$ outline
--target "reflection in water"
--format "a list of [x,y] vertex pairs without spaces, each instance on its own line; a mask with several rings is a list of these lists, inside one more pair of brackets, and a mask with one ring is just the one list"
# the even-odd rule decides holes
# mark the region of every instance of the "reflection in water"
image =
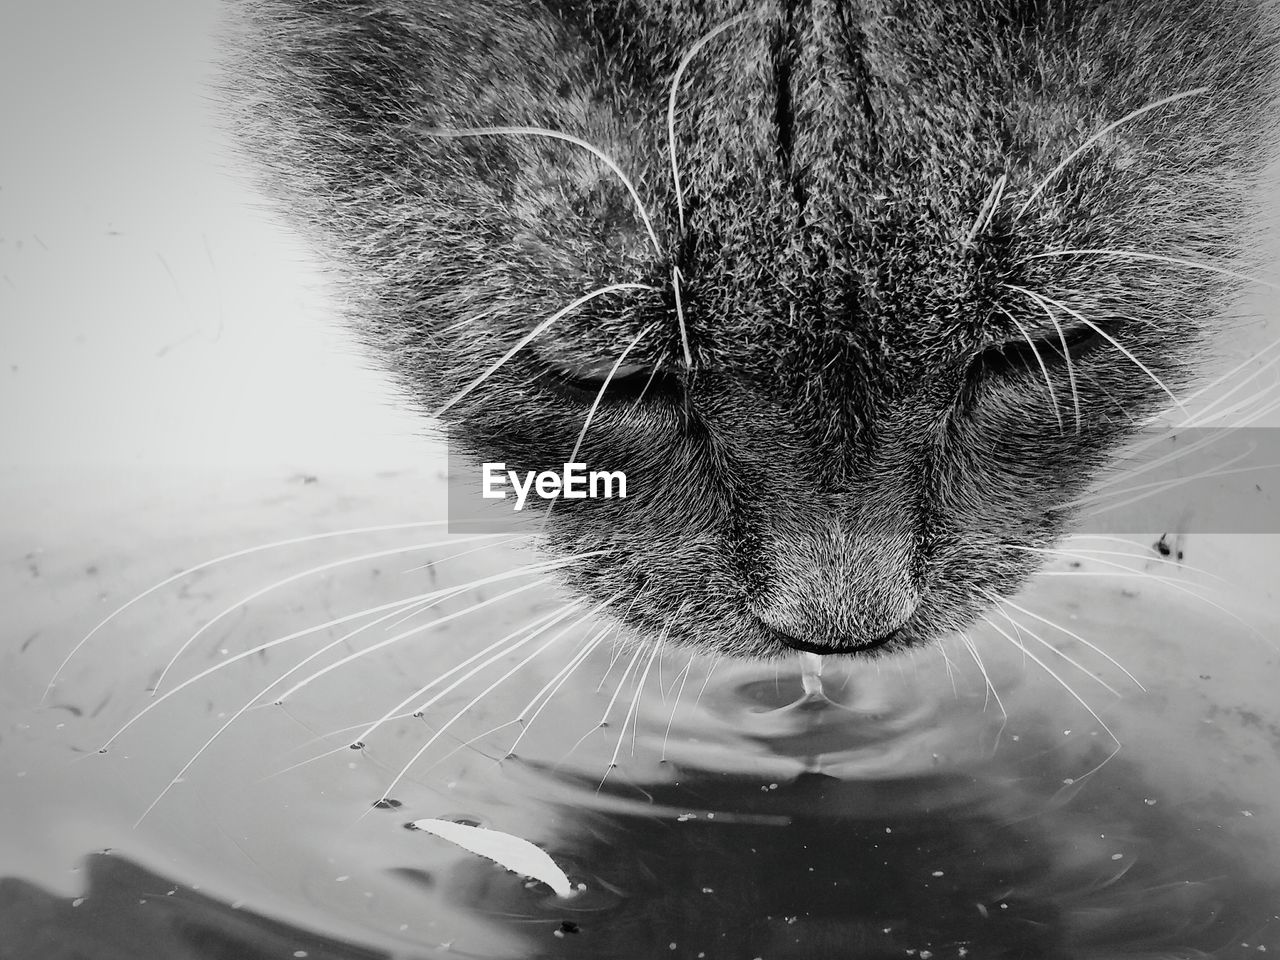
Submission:
[[[1066,633],[1038,632],[1082,667],[1023,637],[1075,687],[1071,694],[1000,634],[975,635],[981,670],[961,645],[882,663],[715,663],[673,654],[603,644],[576,662],[586,628],[513,673],[531,646],[501,656],[422,715],[391,719],[355,751],[348,744],[359,730],[508,631],[558,608],[543,594],[516,609],[488,606],[481,625],[461,618],[423,642],[388,647],[344,665],[284,704],[239,710],[285,672],[350,629],[350,623],[246,657],[153,709],[101,757],[95,747],[151,701],[142,693],[180,642],[235,598],[325,558],[258,560],[241,583],[208,573],[136,607],[82,652],[45,709],[34,708],[52,667],[102,614],[80,552],[46,551],[20,593],[6,598],[13,622],[0,689],[7,828],[0,832],[0,959],[78,957],[405,957],[789,960],[793,958],[1238,958],[1280,949],[1280,733],[1274,652],[1218,611],[1158,584],[1092,581],[1088,590],[1050,578],[1018,603],[1101,643],[1148,687],[1146,692]],[[397,579],[380,560],[234,615],[192,647],[166,688],[292,630],[493,570],[439,565]],[[403,824],[429,816],[488,826],[538,842],[584,890],[570,899]],[[319,670],[388,635],[374,632],[344,641],[307,669]],[[505,583],[457,596],[430,614],[440,618],[507,588]],[[158,560],[137,578],[143,587],[173,571]],[[163,789],[167,794],[135,831],[130,826]],[[510,671],[510,681],[477,701],[477,694]],[[166,785],[201,750],[178,784]],[[94,566],[110,568],[106,546]]]
[[[588,895],[568,903],[533,901],[516,877],[504,882],[476,863],[465,863],[449,882],[450,901],[479,910],[501,925],[572,923],[573,936],[554,946],[530,944],[530,956],[683,957],[930,957],[1033,958],[1237,956],[1279,942],[1275,879],[1250,876],[1251,849],[1220,833],[1205,811],[1156,804],[1139,771],[1117,757],[1087,786],[1063,791],[1062,784],[1089,767],[1038,729],[1018,735],[996,754],[955,767],[929,751],[907,776],[839,777],[812,770],[825,764],[848,771],[864,755],[878,768],[896,738],[914,739],[921,730],[882,702],[878,715],[860,709],[850,686],[844,703],[801,692],[798,675],[773,682],[756,679],[720,687],[704,699],[713,713],[736,709],[745,741],[803,759],[806,769],[781,782],[680,763],[662,784],[619,786],[597,800],[593,778],[572,778],[581,797],[557,811],[574,829],[553,846],[587,885]],[[535,793],[543,779],[564,781],[564,773],[536,764],[514,779]],[[947,716],[927,718],[967,738],[965,712],[955,699]],[[839,743],[838,756],[823,757],[818,749]],[[919,721],[918,700],[906,712]],[[798,692],[799,700],[767,707]]]

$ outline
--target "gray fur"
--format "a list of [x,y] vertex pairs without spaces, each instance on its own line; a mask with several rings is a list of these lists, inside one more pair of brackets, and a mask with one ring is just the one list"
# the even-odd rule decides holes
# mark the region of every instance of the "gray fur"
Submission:
[[[1051,366],[1058,415],[1037,366],[972,365],[993,344],[1022,342],[1010,316],[1041,338],[1053,333],[1044,312],[1014,285],[1063,301],[1109,331],[1176,392],[1203,354],[1206,326],[1236,292],[1234,282],[1206,271],[1096,257],[1033,258],[1044,249],[1125,247],[1225,265],[1241,263],[1249,189],[1271,149],[1276,27],[1260,0],[1071,0],[895,2],[667,0],[258,0],[247,6],[228,94],[248,143],[292,213],[346,269],[359,327],[425,409],[443,404],[539,322],[581,295],[609,283],[639,281],[659,289],[604,295],[565,319],[445,415],[454,443],[522,470],[558,467],[574,446],[589,404],[549,389],[533,364],[539,351],[610,360],[647,324],[655,328],[632,355],[682,378],[682,398],[601,405],[579,459],[629,474],[630,499],[558,504],[546,533],[558,551],[615,550],[576,569],[572,586],[597,600],[622,592],[614,608],[634,627],[708,650],[764,657],[784,652],[778,631],[818,647],[900,649],[964,627],[1036,569],[1029,547],[1052,544],[1070,519],[1063,509],[1143,417],[1169,402],[1161,389],[1105,341],[1075,358],[1081,429],[1077,433],[1066,365]],[[441,138],[431,131],[495,125],[550,127],[591,141],[630,174],[654,222],[662,250],[655,252],[622,182],[585,149],[535,136]],[[708,31],[745,10],[750,16],[709,43],[690,64],[680,90],[676,140],[689,222],[680,234],[666,142],[666,95],[679,58]],[[1015,214],[1050,170],[1101,126],[1157,99],[1204,85],[1210,89],[1130,121],[1073,161],[1019,218]],[[693,367],[685,368],[671,277],[678,264]],[[999,175],[1009,186],[989,221],[966,242]]]

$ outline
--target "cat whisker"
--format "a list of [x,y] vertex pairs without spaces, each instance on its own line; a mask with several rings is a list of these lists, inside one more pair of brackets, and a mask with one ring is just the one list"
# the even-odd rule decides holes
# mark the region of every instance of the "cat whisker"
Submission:
[[949,683],[953,691],[953,698],[958,699],[958,690],[953,663],[946,649],[946,640],[945,638],[937,643],[937,650],[943,660]]
[[[364,727],[353,739],[350,746],[357,749],[363,747],[377,730],[389,721],[400,718],[400,712],[435,688],[480,660],[480,664],[449,685],[435,698],[413,709],[408,716],[421,718],[430,706],[468,680],[493,662],[566,619],[580,605],[575,603],[565,605],[518,627],[415,690],[373,722]],[[526,635],[524,640],[516,641],[517,636]]]
[[[419,776],[424,776],[463,750],[470,748],[509,727],[517,724],[519,720],[513,719],[496,725],[466,740],[459,742],[454,748],[443,754],[435,761],[420,769]],[[476,751],[482,755],[494,760],[502,759],[490,756],[482,751]]]
[[678,326],[681,337],[682,348],[686,369],[691,369],[693,364],[683,306],[682,287],[682,275],[677,265],[672,266],[672,280]]
[[1015,220],[1020,218],[1053,180],[1057,178],[1066,167],[1110,132],[1142,115],[1187,98],[1208,92],[1209,87],[1201,87],[1168,96],[1141,107],[1102,127],[1071,152],[1042,179],[1016,213]]
[[610,772],[618,766],[617,761],[628,726],[634,718],[638,721],[638,704],[644,689],[645,682],[656,658],[661,650],[665,637],[665,631],[654,643],[648,659],[643,670],[640,674],[636,684],[636,689],[622,723],[612,756],[606,767],[604,775],[596,789],[597,794],[602,789]]
[[1179,570],[1186,570],[1229,586],[1231,582],[1226,578],[1212,573],[1202,568],[1177,561],[1149,552],[1133,552],[1078,548],[1040,548],[1026,547],[1025,549],[1061,557],[1070,560],[1078,558],[1091,559],[1098,559],[1098,562],[1116,566],[1130,572],[1135,568],[1097,558],[1110,556],[1125,557],[1139,561],[1174,567]]
[[241,549],[212,558],[183,569],[137,594],[104,617],[82,638],[64,658],[46,687],[41,703],[45,702],[68,664],[89,641],[103,628],[121,614],[139,602],[166,587],[198,572],[229,561],[264,551],[337,537],[411,529],[442,526],[448,521],[436,520],[359,527],[289,538]]
[[[1118,669],[1142,691],[1146,692],[1145,686],[1123,665],[1099,646],[1067,628],[1020,605],[1008,598],[1001,598],[993,594],[988,594],[989,599],[1001,607],[1003,613],[1006,606],[1034,619],[1075,640],[1105,659]],[[1089,673],[1086,669],[1024,626],[1030,634],[1045,646],[1053,650],[1082,672]],[[1119,692],[1098,678],[1094,678],[1116,696],[1120,696]]]
[[594,732],[608,727],[608,718],[618,698],[627,679],[637,664],[645,648],[643,642],[639,642],[634,645],[634,652],[619,680],[614,692],[604,710],[599,721],[580,737],[558,762],[556,767],[565,762]]
[[433,412],[432,416],[438,418],[484,383],[522,349],[557,321],[597,297],[625,290],[642,290],[655,293],[658,289],[643,283],[623,282],[608,285],[590,292],[576,299],[566,306],[538,324],[522,338],[497,361],[491,365],[479,376],[452,397],[442,406]]
[[668,138],[673,185],[677,208],[679,227],[683,236],[685,226],[682,183],[678,165],[675,131],[677,104],[681,81],[686,70],[692,61],[703,48],[722,33],[749,18],[749,14],[741,14],[719,25],[700,38],[685,54],[680,61],[671,81],[668,100],[667,119]]
[[[468,615],[476,610],[508,597],[552,582],[550,578],[544,578],[534,582],[478,602],[464,609],[397,633],[385,639],[347,655],[302,679],[276,698],[276,704],[282,704],[299,691],[319,679],[353,662],[407,638]],[[591,554],[586,554],[576,557],[530,565],[472,582],[459,588],[452,588],[455,593],[465,592],[476,586],[533,573],[543,573],[559,569]],[[471,660],[437,678],[435,682],[447,678]]]
[[[1153,460],[1147,461],[1124,471],[1096,481],[1092,484],[1091,491],[1087,496],[1096,496],[1105,489],[1118,483],[1131,479],[1149,471],[1159,469],[1213,444],[1219,438],[1211,434],[1195,440]],[[1154,438],[1147,439],[1121,448],[1115,457],[1122,460],[1135,456],[1160,443],[1169,440],[1177,434],[1179,430],[1175,429]],[[1069,505],[1079,502],[1071,501]]]
[[1117,747],[1102,763],[1074,781],[1078,782],[1094,774],[1119,753],[1121,743],[1109,726],[1089,703],[1056,671],[1018,640],[985,615],[981,615],[982,619],[1036,664],[1057,683],[1077,702],[1082,706],[1107,734]]
[[1120,693],[1116,689],[1076,660],[1046,640],[1024,623],[1015,620],[1002,603],[999,597],[993,594],[987,594],[989,598],[1003,616],[1013,628],[1020,639],[1023,631],[1044,648],[1055,654],[1082,673],[1094,680],[1110,693],[1119,699]]
[[[420,717],[425,716],[428,710],[454,689],[483,669],[522,646],[562,621],[584,605],[583,601],[573,601],[565,606],[562,610],[550,623],[540,626],[529,635],[499,654],[491,657],[446,688],[420,704],[414,711],[414,715]],[[601,612],[612,601],[606,600],[596,605],[582,617],[553,637],[547,647]],[[424,687],[418,695],[436,685],[436,680]],[[543,646],[539,651],[547,648]]]
[[[478,586],[526,575],[532,572],[546,572],[540,569],[520,568],[461,585],[430,592],[359,611],[264,642],[221,661],[188,678],[152,700],[121,726],[99,747],[98,753],[105,752],[117,739],[152,711],[190,686],[243,660],[285,643],[340,624],[390,609],[397,613],[407,606],[440,598],[448,598]],[[465,610],[398,635],[396,639],[421,631],[517,593],[550,582],[549,577],[485,600]],[[343,659],[335,668],[373,649],[373,647]],[[391,641],[382,641],[377,647],[386,646]],[[286,696],[281,694],[276,703],[283,702]],[[300,688],[301,684],[290,691]]]
[[972,638],[967,633],[959,633],[958,636],[962,644],[970,655],[984,680],[985,686],[983,710],[988,710],[990,699],[995,700],[1001,713],[1002,720],[993,742],[993,755],[998,750],[1000,741],[1007,727],[1009,720],[1008,713]]
[[[1191,403],[1214,388],[1228,381],[1270,352],[1280,346],[1280,338],[1277,338],[1254,354],[1213,380],[1199,388],[1186,398],[1186,403]],[[1245,384],[1257,377],[1280,361],[1280,353],[1271,358],[1260,368],[1241,380],[1238,384],[1226,393],[1212,401],[1197,413],[1198,418],[1203,417],[1218,404],[1233,394]]]
[[[283,680],[332,648],[346,642],[364,631],[401,613],[401,609],[395,609],[390,612],[348,632],[310,655],[271,682],[247,700],[207,738],[150,804],[134,824],[135,828],[151,813],[173,787],[182,781],[183,777],[229,728]],[[421,608],[425,601],[408,601],[408,606]]]
[[1245,627],[1250,633],[1273,649],[1277,649],[1276,642],[1268,638],[1245,619],[1221,604],[1191,589],[1185,584],[1175,579],[1138,571],[1120,572],[1074,571],[1041,571],[1037,576],[1048,577],[1097,577],[1113,579],[1140,579],[1159,583],[1209,606]]
[[434,598],[446,591],[438,591],[431,594],[422,594],[375,607],[362,610],[267,641],[217,663],[178,684],[172,689],[152,700],[99,747],[98,753],[105,752],[115,740],[150,712],[188,687],[213,674],[228,668],[234,664],[279,645],[389,608],[397,612],[412,604]]
[[[1214,421],[1220,421],[1243,414],[1236,422],[1224,425],[1238,427],[1248,426],[1270,413],[1280,402],[1277,389],[1280,385],[1280,378],[1270,384],[1221,409],[1210,413],[1205,410],[1197,411],[1192,419],[1180,425],[1182,429],[1191,428],[1205,428],[1211,426]],[[1215,401],[1212,406],[1216,406],[1219,401]]]
[[[617,630],[616,626],[610,626],[600,631],[575,654],[561,671],[551,678],[518,713],[512,722],[520,724],[522,728],[519,734],[506,751],[506,756],[513,756],[518,745],[527,734],[540,714],[553,699],[563,685],[600,645],[611,630]],[[530,716],[529,713],[540,698],[542,701]]]
[[491,538],[494,534],[482,534],[459,538],[454,538],[365,553],[318,565],[273,582],[243,597],[225,608],[204,623],[182,643],[163,668],[151,688],[152,696],[156,694],[179,659],[199,638],[228,616],[257,599],[279,588],[329,570],[370,560]]
[[1093,255],[1160,263],[1197,269],[1273,289],[1280,290],[1280,284],[1237,271],[1194,260],[1133,250],[1102,248],[1066,248],[1043,251],[1029,255],[1027,259],[1036,259],[1071,256]]
[[994,182],[973,225],[962,244],[966,248],[972,246],[973,242],[994,216],[1004,192],[1007,182],[1007,175],[1002,173]]
[[1065,332],[1049,305],[1040,296],[1022,288],[1013,285],[1005,284],[1005,286],[1027,296],[1040,306],[1058,334],[1062,349],[1072,395],[1076,429],[1077,434],[1081,427],[1081,415],[1077,381],[1073,364]]
[[1020,292],[1046,302],[1070,315],[1106,340],[1144,373],[1162,390],[1166,393],[1177,407],[1186,415],[1187,411],[1182,402],[1156,374],[1113,336],[1106,332],[1103,328],[1086,318],[1079,312],[1059,301],[1042,294],[1033,294],[1023,288],[1011,285],[1006,285]]
[[[500,685],[522,670],[538,656],[573,630],[599,612],[609,601],[598,605],[582,617],[541,645],[473,698],[440,727],[435,732],[415,753],[401,769],[384,790],[380,799],[388,799],[390,794],[406,775],[415,763],[421,758],[442,735]],[[576,600],[572,606],[579,609],[582,603]],[[532,637],[520,642],[528,642]]]
[[[578,455],[596,413],[611,382],[629,354],[655,327],[651,324],[643,329],[625,348],[615,361],[593,400],[571,453],[566,463],[578,463]],[[549,500],[541,521],[544,532],[557,500]]]
[[508,536],[503,539],[494,541],[463,551],[452,553],[447,556],[430,560],[425,563],[403,568],[401,572],[405,574],[414,573],[430,569],[438,564],[452,560],[496,547],[507,546],[513,543],[529,539],[530,535],[521,533]]
[[1251,449],[1227,460],[1221,467],[1167,480],[1151,482],[1117,490],[1106,491],[1098,495],[1079,498],[1072,504],[1097,503],[1105,497],[1116,497],[1136,493],[1125,500],[1101,505],[1085,513],[1086,518],[1122,508],[1195,481],[1265,471],[1273,471],[1280,468],[1280,464],[1255,465],[1236,468],[1230,466],[1249,457],[1255,451]]
[[644,328],[625,348],[615,361],[597,393],[589,410],[584,423],[568,461],[570,463],[575,463],[590,426],[607,389],[628,356],[654,328],[652,324]]
[[[1049,372],[1035,342],[1024,325],[1019,322],[1007,309],[997,304],[996,308],[1008,318],[1017,328],[1020,334],[1030,347],[1040,369],[1049,394],[1060,434],[1065,432],[1059,405]],[[1079,411],[1077,402],[1077,424],[1079,419]]]
[[709,685],[715,670],[721,661],[721,654],[716,654],[709,668],[699,692],[694,701],[693,708],[696,709],[699,704],[701,699]]
[[667,747],[675,716],[693,664],[696,658],[696,654],[690,656],[689,660],[672,683],[673,689],[678,684],[674,700],[665,729],[660,757],[660,762],[666,762],[667,756]]
[[577,146],[590,152],[602,162],[617,176],[629,193],[645,228],[656,255],[661,258],[663,253],[650,217],[632,181],[612,158],[602,150],[584,139],[557,130],[528,126],[491,126],[493,127],[448,129],[436,128],[422,128],[416,131],[421,135],[445,138],[459,138],[483,136],[534,136],[557,140]]

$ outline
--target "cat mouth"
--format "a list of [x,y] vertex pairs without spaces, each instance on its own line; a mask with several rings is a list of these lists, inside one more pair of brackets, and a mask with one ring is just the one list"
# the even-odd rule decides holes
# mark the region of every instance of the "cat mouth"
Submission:
[[821,656],[842,655],[864,655],[881,648],[893,641],[902,632],[900,627],[882,636],[870,639],[854,637],[800,638],[778,630],[765,624],[760,624],[771,640],[793,651],[816,654]]

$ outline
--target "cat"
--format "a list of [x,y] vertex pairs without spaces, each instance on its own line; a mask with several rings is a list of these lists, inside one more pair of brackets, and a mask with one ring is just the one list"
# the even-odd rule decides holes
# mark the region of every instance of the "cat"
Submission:
[[427,414],[437,413],[457,451],[523,471],[557,469],[571,458],[627,474],[628,498],[558,501],[541,529],[570,587],[637,631],[729,656],[889,655],[962,629],[1032,576],[1073,519],[1069,504],[1147,418],[1176,401],[1213,345],[1215,317],[1241,288],[1251,189],[1272,149],[1278,25],[1261,0],[947,0],[935,3],[821,0],[263,0],[242,6],[243,35],[224,89],[245,145],[290,216],[344,272],[356,329]]

